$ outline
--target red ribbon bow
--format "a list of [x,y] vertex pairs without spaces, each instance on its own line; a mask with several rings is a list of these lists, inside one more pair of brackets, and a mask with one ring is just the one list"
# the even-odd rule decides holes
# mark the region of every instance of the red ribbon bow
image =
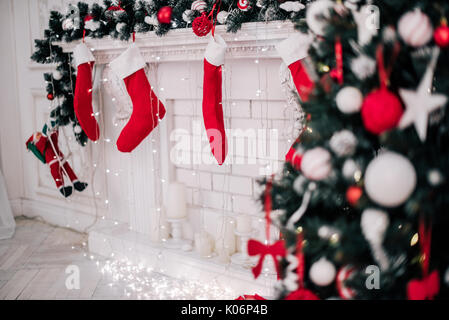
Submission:
[[280,279],[280,269],[278,261],[278,257],[285,257],[286,253],[284,242],[283,240],[280,240],[271,245],[266,245],[258,241],[251,239],[248,243],[248,254],[251,256],[255,256],[260,255],[259,260],[256,266],[251,269],[255,278],[257,278],[261,274],[263,262],[267,254],[268,255],[272,255],[275,265],[278,279]]
[[423,218],[422,217],[419,226],[419,241],[421,249],[422,257],[422,261],[423,279],[414,279],[409,282],[407,286],[407,294],[409,300],[425,300],[427,299],[432,300],[439,292],[440,287],[440,283],[439,272],[435,270],[429,274],[430,255],[431,247],[431,236],[432,230],[430,224],[427,229]]
[[416,279],[412,280],[408,283],[407,289],[408,299],[411,300],[428,300],[426,299],[432,300],[439,292],[439,287],[440,283],[439,274],[437,270],[435,270],[421,280]]

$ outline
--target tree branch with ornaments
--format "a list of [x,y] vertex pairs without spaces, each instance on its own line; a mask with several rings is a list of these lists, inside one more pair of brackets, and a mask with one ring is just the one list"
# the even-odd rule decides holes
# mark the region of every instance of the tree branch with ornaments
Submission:
[[[277,47],[294,78],[299,100],[306,114],[303,131],[289,153],[283,170],[272,179],[260,181],[269,185],[273,209],[281,213],[271,222],[280,228],[288,254],[280,260],[282,285],[279,289],[279,299],[447,299],[449,295],[449,251],[447,247],[449,174],[449,114],[447,110],[449,87],[449,30],[447,23],[449,8],[447,1],[398,0],[386,1],[351,0],[343,1],[319,0],[306,7],[305,18],[296,20],[298,33]],[[264,192],[260,201],[266,201]]]

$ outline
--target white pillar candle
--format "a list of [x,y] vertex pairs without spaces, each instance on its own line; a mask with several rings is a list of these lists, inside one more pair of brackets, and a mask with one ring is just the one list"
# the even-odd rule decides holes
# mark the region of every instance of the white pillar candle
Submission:
[[240,215],[236,217],[237,225],[237,232],[244,234],[250,233],[252,230],[252,220],[251,216],[247,215]]
[[184,184],[180,183],[171,183],[168,188],[168,195],[167,199],[168,199],[166,206],[167,210],[167,219],[181,219],[187,217],[186,200],[186,189]]
[[211,238],[208,234],[204,233],[199,233],[195,234],[195,248],[197,252],[200,256],[206,257],[211,255],[213,251],[213,242]]
[[219,249],[223,249],[226,250],[227,254],[231,255],[236,252],[236,243],[235,228],[236,224],[235,219],[228,217],[223,217],[218,220],[216,235],[217,238],[215,242],[216,252],[220,253]]

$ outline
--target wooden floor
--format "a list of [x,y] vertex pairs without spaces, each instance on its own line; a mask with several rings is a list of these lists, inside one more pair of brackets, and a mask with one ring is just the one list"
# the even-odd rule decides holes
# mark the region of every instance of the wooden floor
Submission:
[[[97,264],[98,259],[91,260],[86,251],[86,244],[87,236],[67,229],[54,227],[38,221],[18,218],[16,232],[12,239],[0,240],[0,299],[126,299],[125,291],[119,286],[111,286],[109,277],[102,274]],[[69,290],[66,285],[67,274],[65,269],[71,265],[79,267],[80,281],[79,289]]]

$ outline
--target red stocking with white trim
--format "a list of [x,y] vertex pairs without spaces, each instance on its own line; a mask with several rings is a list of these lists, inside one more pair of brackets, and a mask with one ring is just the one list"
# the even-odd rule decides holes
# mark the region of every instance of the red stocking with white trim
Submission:
[[95,60],[91,52],[84,43],[81,43],[74,48],[74,57],[77,68],[77,76],[74,97],[74,110],[79,123],[81,127],[91,141],[95,141],[99,139],[100,135],[99,127],[93,112],[92,101],[92,70]]
[[226,49],[226,44],[221,36],[215,34],[211,39],[206,49],[204,61],[203,103],[202,106],[204,123],[211,148],[211,150],[219,165],[222,165],[225,160],[227,153],[227,140],[224,125],[222,99],[222,66],[224,63],[224,57]]
[[166,111],[164,106],[156,96],[151,87],[144,71],[145,63],[138,48],[133,44],[116,59],[110,63],[111,70],[124,80],[128,93],[132,101],[133,107],[133,111],[129,121],[122,131],[117,141],[117,147],[120,152],[131,152],[147,137],[158,124],[160,120],[164,118]]

